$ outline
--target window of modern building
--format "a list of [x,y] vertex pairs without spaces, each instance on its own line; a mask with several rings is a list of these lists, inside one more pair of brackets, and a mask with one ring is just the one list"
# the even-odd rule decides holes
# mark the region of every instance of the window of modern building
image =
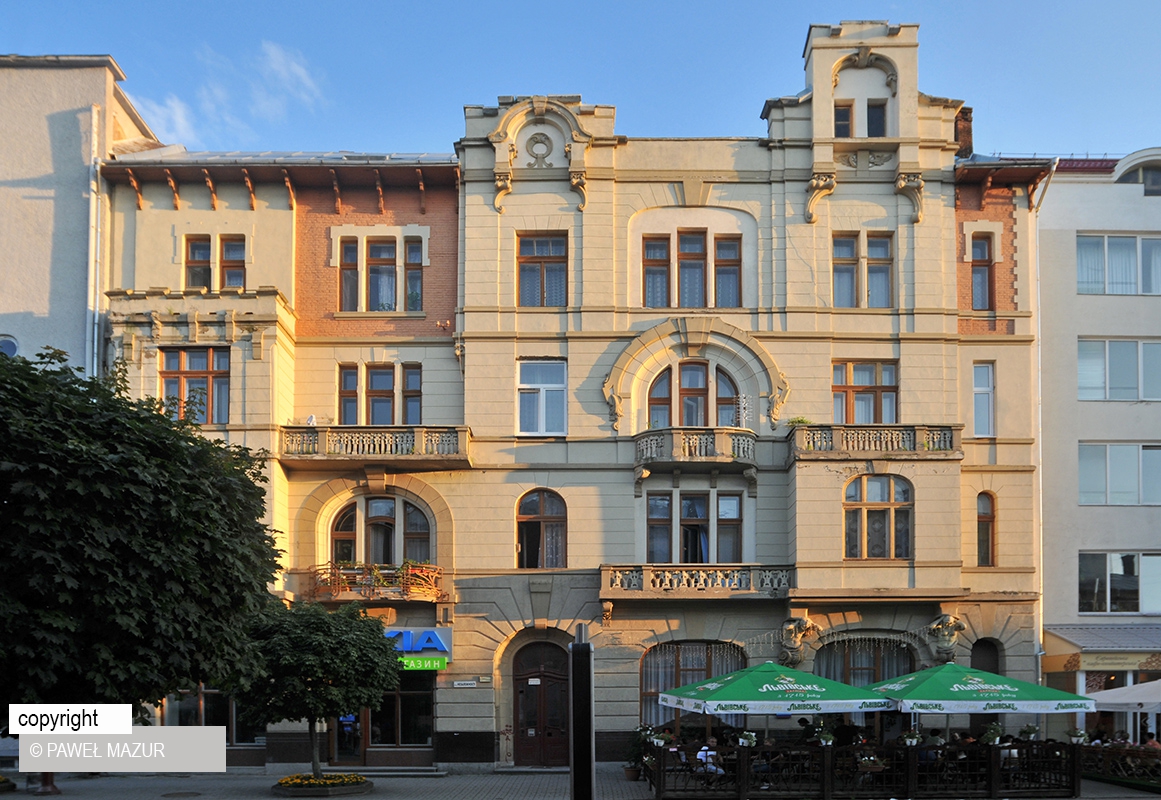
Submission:
[[187,236],[185,242],[186,246],[185,261],[185,288],[209,288],[211,284],[211,245],[209,236]]
[[567,566],[567,513],[565,504],[560,495],[552,491],[540,489],[528,493],[521,498],[518,505],[516,524],[517,528],[517,566],[522,569],[563,568]]
[[678,306],[684,308],[706,308],[706,234],[702,232],[678,232]]
[[994,308],[994,274],[991,241],[990,237],[984,236],[974,236],[971,241],[971,249],[972,261],[971,274],[972,310],[990,310]]
[[379,364],[366,366],[367,384],[366,398],[367,408],[367,420],[369,425],[393,425],[395,421],[394,408],[394,366],[390,364]]
[[[331,558],[335,564],[364,563],[383,565],[396,565],[405,561],[430,562],[432,555],[432,527],[425,510],[415,503],[393,496],[381,497],[360,497],[340,511],[336,516],[331,528]],[[396,531],[401,531],[402,536],[397,536]]]
[[1161,445],[1139,444],[1090,444],[1081,443],[1078,447],[1079,501],[1080,505],[1161,505]]
[[670,306],[670,242],[668,237],[652,237],[646,236],[643,241],[644,306],[648,308],[664,308]]
[[883,137],[887,136],[887,104],[886,100],[876,99],[867,100],[867,136],[872,138],[877,137]]
[[400,672],[399,687],[395,690],[384,694],[379,710],[370,711],[370,738],[368,744],[373,747],[428,747],[432,744],[434,725],[434,687],[436,671],[406,670]]
[[658,730],[669,728],[677,737],[692,737],[703,739],[712,734],[712,726],[726,725],[740,730],[744,725],[746,716],[730,714],[708,715],[661,706],[657,695],[670,689],[730,673],[746,667],[747,660],[745,652],[740,646],[727,642],[681,641],[657,645],[647,650],[641,660],[640,691],[641,722]]
[[229,387],[230,351],[228,347],[206,348],[168,349],[162,351],[162,367],[160,374],[162,385],[162,395],[170,406],[176,408],[179,417],[201,424],[211,423],[216,425],[229,423]]
[[1078,556],[1078,611],[1082,613],[1161,613],[1161,552],[1080,552]]
[[1078,400],[1161,400],[1161,342],[1125,340],[1078,340]]
[[901,477],[889,475],[861,475],[850,481],[844,490],[844,557],[848,559],[912,559],[914,497],[911,484]]
[[1144,196],[1156,196],[1161,195],[1161,165],[1154,164],[1137,167],[1129,170],[1118,179],[1116,183],[1129,184],[1144,184]]
[[1161,293],[1161,236],[1110,235],[1077,235],[1077,270],[1078,294],[1118,294],[1125,295]]
[[567,291],[567,238],[563,235],[521,235],[519,239],[518,264],[519,276],[519,306],[524,307],[562,307],[566,305]]
[[715,237],[714,258],[715,291],[714,306],[718,308],[736,308],[741,306],[741,238],[734,236],[727,237]]
[[994,402],[995,398],[994,369],[994,363],[974,363],[973,368],[973,436],[978,437],[995,437],[995,411]]
[[403,413],[401,423],[405,425],[422,425],[422,367],[418,364],[405,364],[402,369],[403,373],[402,409]]
[[367,284],[367,311],[397,311],[396,242],[392,239],[368,239],[367,244],[366,264]]
[[418,312],[423,310],[423,297],[422,240],[409,238],[404,242],[405,272],[405,280],[407,295],[407,312]]
[[898,382],[898,365],[893,362],[867,362],[837,361],[832,364],[832,387],[834,422],[838,424],[894,424],[898,422],[897,404]]
[[340,242],[340,288],[339,310],[346,312],[353,312],[358,310],[359,300],[358,241],[354,238],[343,238]]
[[991,567],[996,565],[995,558],[996,517],[995,512],[995,498],[991,493],[982,492],[977,495],[977,566],[984,567]]
[[245,239],[241,237],[222,237],[221,242],[221,288],[236,288],[245,289],[245,272],[246,250]]
[[[646,556],[649,563],[672,563],[675,540],[677,548],[677,563],[741,563],[742,549],[743,496],[741,492],[707,490],[703,491],[661,492],[648,492],[646,498],[647,529],[646,538]],[[674,515],[675,508],[680,515],[675,524]]]
[[339,366],[339,393],[338,398],[339,412],[338,419],[340,425],[359,425],[358,400],[359,370],[354,366]]
[[567,433],[566,422],[567,364],[563,361],[523,361],[518,363],[518,430],[520,434],[539,435],[563,435]]
[[853,103],[850,101],[836,101],[834,108],[834,138],[849,138],[853,137]]
[[226,730],[226,745],[239,745],[256,744],[256,736],[264,735],[265,727],[246,724],[238,714],[237,705],[226,693],[199,685],[197,689],[185,690],[169,695],[163,700],[158,713],[160,724],[164,726],[221,726]]

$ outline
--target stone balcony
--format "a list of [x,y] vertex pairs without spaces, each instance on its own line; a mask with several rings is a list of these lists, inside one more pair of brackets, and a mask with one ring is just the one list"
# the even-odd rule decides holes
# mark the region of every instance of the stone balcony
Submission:
[[674,427],[647,430],[634,436],[635,450],[635,466],[653,469],[666,467],[694,471],[717,470],[731,472],[742,472],[756,466],[756,434],[749,429],[725,427]]
[[786,597],[794,582],[794,568],[752,564],[635,564],[631,565],[602,565],[600,598],[605,601],[628,600],[717,599]]
[[798,425],[792,431],[792,451],[794,460],[835,460],[864,459],[911,460],[962,460],[964,456],[962,445],[962,424],[929,426],[917,425]]
[[356,465],[392,463],[410,471],[462,469],[470,468],[470,429],[464,426],[453,427],[411,426],[283,426],[281,430],[280,459],[293,465],[297,462],[328,462],[339,461]]

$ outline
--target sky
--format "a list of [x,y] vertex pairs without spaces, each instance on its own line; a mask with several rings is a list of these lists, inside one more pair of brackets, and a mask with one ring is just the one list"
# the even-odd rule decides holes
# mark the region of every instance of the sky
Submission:
[[1006,155],[1117,156],[1161,144],[1161,64],[1156,43],[1161,26],[1161,0],[1055,0],[864,2],[860,0],[733,2],[590,0],[578,3],[513,0],[501,3],[286,0],[282,2],[135,0],[0,0],[0,54],[110,54],[128,76],[121,85],[161,140],[199,150],[451,153],[463,132],[463,105],[494,105],[499,95],[581,94],[585,102],[617,106],[617,134],[658,137],[765,136],[760,114],[764,99],[796,94],[805,87],[802,52],[809,24],[868,19],[919,24],[920,91],[961,100],[973,108],[975,152]]

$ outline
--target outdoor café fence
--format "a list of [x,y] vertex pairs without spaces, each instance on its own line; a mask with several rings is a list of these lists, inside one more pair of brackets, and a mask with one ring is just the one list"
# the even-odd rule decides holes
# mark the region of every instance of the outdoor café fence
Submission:
[[1085,778],[1091,778],[1154,791],[1161,789],[1161,750],[1113,744],[1104,746],[1096,745],[1082,747],[1082,771]]
[[704,768],[696,746],[668,747],[647,746],[645,775],[657,800],[672,798],[819,798],[823,800],[869,798],[923,798],[1078,797],[1080,789],[1080,746],[1050,742],[1026,742],[1017,744],[930,747],[916,746],[805,746],[791,747],[769,746],[743,747],[718,746],[716,750],[722,774]]

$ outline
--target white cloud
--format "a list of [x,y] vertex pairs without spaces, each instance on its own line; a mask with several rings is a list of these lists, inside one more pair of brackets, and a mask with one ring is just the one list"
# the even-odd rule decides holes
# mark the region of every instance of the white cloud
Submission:
[[161,104],[145,97],[130,97],[133,103],[162,142],[168,144],[179,143],[193,148],[202,147],[202,142],[193,122],[193,115],[189,106],[175,95],[169,94]]
[[285,119],[289,101],[294,100],[311,109],[322,97],[322,92],[313,77],[305,58],[298,52],[289,50],[276,43],[264,40],[261,44],[261,51],[257,63],[257,72],[262,78],[251,82],[252,111],[255,116],[272,121]]
[[204,118],[205,124],[215,132],[212,138],[225,143],[227,147],[238,148],[239,143],[244,143],[257,138],[254,130],[233,112],[233,103],[227,86],[216,80],[211,80],[198,89],[199,108]]

